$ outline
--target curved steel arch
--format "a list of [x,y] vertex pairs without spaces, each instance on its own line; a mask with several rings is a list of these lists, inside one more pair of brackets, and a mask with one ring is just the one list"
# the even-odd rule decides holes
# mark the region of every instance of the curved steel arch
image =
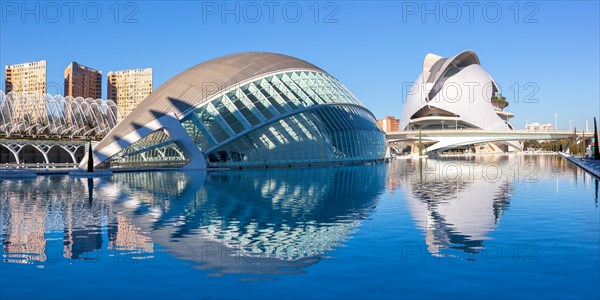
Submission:
[[[43,163],[49,163],[47,155],[47,153],[41,149],[38,145],[31,144],[27,144],[22,146],[19,151],[19,155],[25,150],[29,147],[30,147],[38,151],[42,156],[45,162]],[[27,163],[25,160],[24,163]],[[23,155],[25,155],[24,152]]]
[[[62,145],[51,145],[53,146],[49,146],[48,151],[47,149],[46,154],[48,158],[48,163],[52,163],[50,161],[50,151],[55,148],[60,149],[61,149],[64,151],[71,157],[72,163],[76,163],[76,160],[74,154],[65,147]],[[61,161],[57,162],[60,163],[64,163]],[[56,150],[59,151],[61,150]]]
[[[19,163],[19,159],[18,155],[13,149],[2,144],[0,144],[0,147],[2,147],[8,150],[8,152],[12,154],[14,159],[17,164]],[[8,161],[7,162],[8,164]]]
[[[14,135],[43,136],[54,136],[72,138],[76,137],[95,138],[101,138],[116,125],[119,113],[116,105],[113,101],[100,99],[89,99],[67,97],[46,95],[42,97],[25,93],[19,93],[11,92],[7,94],[0,90],[0,134],[9,137]],[[84,135],[94,133],[91,137]]]

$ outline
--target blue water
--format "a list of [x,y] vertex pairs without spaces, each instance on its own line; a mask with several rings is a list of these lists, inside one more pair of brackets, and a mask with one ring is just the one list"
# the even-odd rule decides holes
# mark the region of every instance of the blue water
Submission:
[[390,298],[499,299],[600,298],[600,221],[598,205],[598,181],[559,157],[552,155],[527,156],[517,155],[446,159],[396,160],[388,164],[344,167],[201,173],[166,172],[120,173],[108,178],[90,180],[63,176],[49,176],[28,180],[0,180],[0,217],[2,240],[0,271],[0,298],[99,299],[113,298],[158,299],[170,298],[185,299],[289,299],[306,298],[321,299]]

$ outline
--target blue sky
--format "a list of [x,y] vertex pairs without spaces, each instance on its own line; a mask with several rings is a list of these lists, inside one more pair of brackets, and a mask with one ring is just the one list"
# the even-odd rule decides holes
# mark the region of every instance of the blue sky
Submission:
[[48,61],[49,93],[62,94],[63,70],[71,60],[104,71],[151,67],[154,71],[154,88],[185,69],[212,58],[236,52],[253,51],[269,51],[291,55],[308,61],[324,69],[341,81],[379,118],[389,115],[400,116],[404,97],[403,83],[412,83],[419,74],[426,53],[450,56],[468,48],[479,54],[482,65],[499,84],[510,103],[508,110],[517,114],[512,122],[516,128],[523,128],[526,122],[554,122],[554,113],[558,114],[559,129],[569,129],[569,119],[580,129],[585,121],[600,116],[599,74],[600,70],[600,7],[598,1],[504,2],[420,2],[416,1],[274,2],[171,1],[81,2],[4,1],[0,2],[0,66],[44,59]]

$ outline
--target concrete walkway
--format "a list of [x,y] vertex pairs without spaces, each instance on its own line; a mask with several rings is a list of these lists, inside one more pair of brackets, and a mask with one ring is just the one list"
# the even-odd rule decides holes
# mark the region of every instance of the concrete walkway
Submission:
[[588,159],[580,158],[569,154],[561,153],[560,154],[568,160],[581,168],[585,170],[599,179],[600,179],[600,160]]

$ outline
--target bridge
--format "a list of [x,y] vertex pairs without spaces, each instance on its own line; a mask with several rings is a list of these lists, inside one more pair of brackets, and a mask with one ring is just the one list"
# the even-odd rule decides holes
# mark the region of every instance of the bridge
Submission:
[[[457,130],[453,129],[451,130],[431,130],[390,132],[386,133],[387,141],[392,144],[400,142],[411,142],[418,141],[420,136],[423,143],[431,145],[424,149],[425,152],[442,151],[454,148],[458,146],[463,146],[491,142],[504,142],[528,140],[550,140],[569,139],[573,137],[574,132],[569,130],[542,131],[514,130],[495,131],[471,129]],[[593,137],[593,132],[577,132],[578,141],[584,136],[588,139]]]
[[[420,136],[423,143],[430,146],[424,149],[425,152],[442,151],[461,146],[492,142],[506,142],[522,140],[548,140],[569,139],[573,137],[573,131],[532,131],[520,130],[504,131],[472,130],[448,130],[400,131],[386,133],[388,142],[392,145],[401,142],[413,142],[418,141]],[[18,164],[33,167],[39,164],[78,164],[85,155],[86,146],[90,140],[82,139],[50,139],[28,138],[0,138],[0,167]],[[582,140],[585,135],[586,140],[592,138],[593,132],[577,132],[578,140]],[[99,143],[96,138],[91,144]]]

